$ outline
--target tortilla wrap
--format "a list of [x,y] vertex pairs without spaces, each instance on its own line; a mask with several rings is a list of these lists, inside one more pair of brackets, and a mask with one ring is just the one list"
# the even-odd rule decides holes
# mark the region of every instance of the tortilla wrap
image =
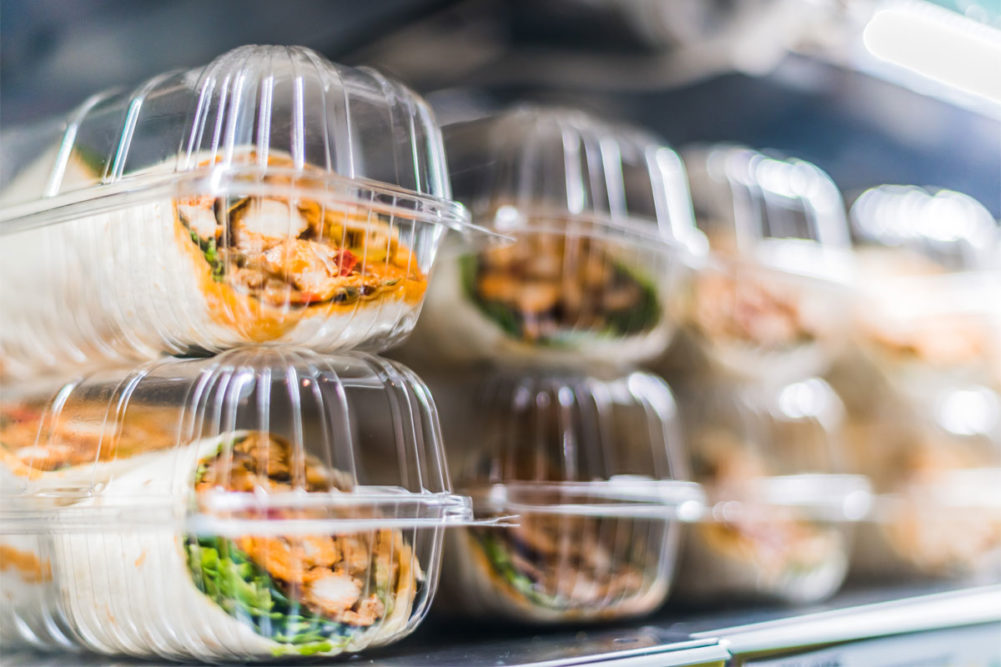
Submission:
[[[284,655],[334,655],[392,641],[412,629],[411,617],[421,574],[412,550],[399,530],[375,529],[364,533],[327,536],[226,538],[178,533],[176,527],[141,529],[109,526],[97,533],[56,535],[55,542],[59,584],[73,625],[89,648],[106,653],[203,659],[270,659]],[[75,511],[85,508],[119,507],[140,499],[165,499],[180,513],[196,501],[195,485],[204,483],[213,470],[222,470],[227,486],[237,484],[242,443],[267,441],[264,454],[271,457],[272,447],[290,447],[266,433],[235,432],[154,454],[142,465],[110,481],[101,494],[72,506]],[[319,583],[326,576],[342,587],[354,582],[357,588],[347,591],[354,604],[336,613],[317,611],[309,600],[318,599]],[[320,579],[309,579],[311,552],[294,550],[311,546],[313,540],[325,540],[342,555],[336,563],[327,565]],[[359,551],[349,551],[349,543],[360,549],[365,588],[349,575]],[[315,474],[337,480],[338,474],[313,462],[307,476]],[[301,578],[295,585],[279,580],[279,566]],[[261,544],[284,547],[291,564],[282,560],[284,551],[255,551]],[[329,490],[335,494],[343,484],[339,480]]]
[[[175,354],[201,350],[216,351],[248,343],[278,342],[330,351],[362,346],[381,347],[410,329],[415,321],[428,283],[407,243],[422,239],[421,223],[403,219],[389,219],[358,204],[344,204],[344,210],[322,209],[317,202],[270,197],[144,197],[140,193],[132,204],[5,236],[0,248],[0,309],[10,321],[0,331],[0,353],[6,374],[22,377],[40,369],[63,369],[67,363],[86,364],[102,360],[155,358],[164,352]],[[143,172],[154,177],[174,167],[171,161]]]

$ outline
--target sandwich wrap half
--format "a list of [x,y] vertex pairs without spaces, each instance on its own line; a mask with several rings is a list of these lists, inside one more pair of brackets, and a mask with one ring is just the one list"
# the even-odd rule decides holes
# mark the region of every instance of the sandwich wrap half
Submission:
[[[422,574],[412,549],[398,529],[379,528],[344,534],[281,535],[282,522],[309,517],[309,510],[268,508],[266,518],[278,526],[265,534],[230,536],[185,533],[174,526],[108,526],[95,533],[68,533],[56,536],[56,557],[60,574],[59,581],[71,621],[89,647],[100,652],[208,659],[272,659],[279,656],[335,655],[389,642],[412,629],[412,612]],[[144,464],[111,481],[99,495],[73,506],[72,511],[100,512],[103,507],[117,508],[144,498],[167,498],[177,513],[213,511],[202,505],[206,493],[281,494],[351,494],[346,476],[297,451],[287,442],[269,433],[237,431],[159,453]],[[344,519],[377,518],[372,511],[346,507]]]
[[[0,352],[6,373],[21,375],[68,360],[81,364],[93,359],[147,359],[165,352],[215,351],[250,342],[278,341],[330,350],[356,347],[368,342],[380,347],[413,324],[428,283],[410,246],[440,232],[369,202],[353,202],[350,194],[341,202],[300,198],[299,191],[330,190],[318,169],[295,172],[288,157],[272,155],[264,175],[222,186],[204,194],[169,196],[137,195],[132,203],[89,210],[78,205],[81,216],[6,236],[0,247],[0,307],[17,324],[0,330]],[[159,184],[172,174],[176,162],[172,160],[135,175]],[[257,158],[251,151],[238,156],[232,169],[251,168]]]
[[11,401],[0,405],[0,493],[3,499],[4,526],[0,534],[0,641],[3,645],[28,644],[40,649],[69,648],[74,646],[58,607],[58,591],[54,581],[52,537],[38,527],[46,525],[43,519],[64,506],[88,495],[111,478],[141,463],[149,452],[170,447],[174,442],[173,432],[167,425],[174,413],[164,408],[137,405],[120,422],[108,418],[108,406],[100,403],[76,403],[56,416],[43,404],[27,401]]

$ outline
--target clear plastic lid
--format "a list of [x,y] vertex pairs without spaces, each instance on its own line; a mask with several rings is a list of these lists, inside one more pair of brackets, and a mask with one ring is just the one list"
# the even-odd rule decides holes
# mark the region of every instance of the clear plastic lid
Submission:
[[796,158],[781,159],[745,147],[725,144],[688,149],[683,155],[690,179],[691,194],[698,227],[705,233],[714,252],[749,259],[777,269],[823,278],[845,279],[844,255],[851,245],[841,192],[828,175],[813,164]]
[[448,561],[460,576],[446,585],[451,605],[466,612],[524,623],[548,623],[619,618],[651,612],[667,595],[676,553],[678,520],[698,516],[702,505],[699,487],[684,480],[684,462],[680,460],[673,399],[666,384],[652,376],[638,372],[611,379],[538,372],[534,375],[495,375],[481,381],[474,399],[468,389],[438,392],[444,405],[444,427],[456,473],[456,487],[472,497],[479,518],[518,514],[516,527],[461,530],[450,537]]
[[684,151],[698,227],[707,235],[712,252],[697,273],[680,304],[686,335],[717,369],[745,376],[780,377],[789,381],[822,372],[836,355],[845,331],[849,304],[845,288],[850,277],[849,235],[840,193],[829,177],[814,165],[797,159],[779,159],[739,146],[718,145]]
[[448,126],[444,129],[455,197],[470,209],[476,222],[506,233],[524,230],[562,229],[571,219],[579,224],[580,230],[607,236],[631,235],[680,244],[696,249],[704,242],[693,224],[684,167],[676,153],[656,136],[630,126],[608,122],[575,109],[522,106],[494,116]]
[[34,577],[32,568],[5,569],[3,583],[13,602],[0,618],[1,634],[29,641],[57,622],[75,642],[98,652],[208,660],[272,659],[276,656],[333,655],[391,642],[414,629],[436,589],[444,526],[471,519],[469,499],[451,494],[435,407],[424,384],[404,367],[369,356],[324,357],[307,351],[258,349],[233,350],[211,359],[166,359],[125,372],[106,371],[90,374],[41,399],[6,397],[0,422],[2,498],[0,545],[22,563],[42,566],[46,576]]
[[844,410],[837,396],[824,381],[815,378],[776,387],[759,385],[737,386],[722,381],[694,381],[676,386],[693,478],[704,486],[710,503],[702,521],[688,529],[678,593],[695,604],[733,598],[764,599],[801,603],[821,600],[837,591],[847,572],[853,523],[865,517],[870,507],[869,485],[864,477],[845,474],[840,437]]
[[985,386],[942,386],[936,393],[919,401],[886,389],[869,400],[873,404],[865,414],[854,414],[847,431],[851,468],[867,475],[878,493],[871,516],[856,546],[854,569],[859,575],[882,578],[983,576],[992,570],[1001,575],[1001,420],[1001,396]]
[[896,262],[891,257],[871,267],[875,271],[883,270],[886,275],[924,275],[931,273],[956,272],[997,269],[996,247],[999,237],[998,225],[987,209],[973,198],[955,191],[900,185],[882,185],[865,191],[852,204],[850,214],[853,234],[857,244],[864,248],[883,248],[903,251]]
[[0,175],[0,307],[6,315],[0,331],[0,353],[9,373],[25,375],[110,359],[139,359],[200,349],[219,351],[251,341],[302,344],[321,351],[383,347],[407,334],[415,320],[446,228],[469,230],[467,212],[451,199],[441,134],[428,105],[413,92],[373,71],[336,65],[302,47],[244,46],[221,56],[203,68],[164,73],[133,89],[113,90],[93,96],[64,118],[4,132]]
[[[178,174],[220,175],[234,171],[252,176],[300,174],[313,176],[321,182],[367,184],[378,202],[401,199],[414,201],[400,206],[443,217],[444,222],[462,222],[461,211],[451,204],[448,174],[443,154],[440,130],[428,105],[412,91],[372,70],[335,65],[305,47],[243,46],[221,55],[203,68],[163,73],[132,89],[115,89],[94,95],[63,119],[6,131],[2,178],[5,193],[0,221],[5,230],[29,222],[21,219],[29,213],[48,210],[55,218],[63,215],[53,210],[77,201],[109,196],[129,189],[129,182],[176,181]],[[368,196],[358,202],[374,203]]]
[[704,251],[705,238],[694,227],[684,169],[676,153],[659,139],[640,130],[600,120],[580,111],[557,108],[521,107],[496,115],[444,128],[456,198],[472,210],[474,223],[515,238],[515,243],[464,256],[455,263],[443,262],[430,295],[419,342],[448,360],[495,359],[580,365],[595,360],[626,362],[655,357],[666,347],[674,327],[668,312],[671,294],[678,290],[686,256]]
[[900,386],[912,391],[934,391],[943,380],[963,382],[991,382],[1001,354],[1001,324],[998,320],[997,296],[1001,291],[1001,266],[995,253],[1001,230],[984,206],[959,192],[904,186],[880,186],[862,193],[851,207],[851,216],[859,254],[857,285],[861,296],[858,310],[859,336],[872,361]]

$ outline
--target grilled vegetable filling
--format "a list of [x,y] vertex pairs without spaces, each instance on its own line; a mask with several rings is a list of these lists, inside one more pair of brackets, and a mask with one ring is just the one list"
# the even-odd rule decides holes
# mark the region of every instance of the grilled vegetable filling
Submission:
[[[287,651],[305,655],[342,649],[351,637],[368,628],[374,628],[391,613],[395,604],[408,604],[414,587],[412,553],[397,530],[383,529],[354,534],[288,536],[244,536],[234,539],[189,536],[186,546],[189,566],[195,586],[226,612],[252,628],[258,634],[286,646]],[[201,461],[195,476],[195,492],[222,488],[230,491],[277,493],[298,489],[310,492],[350,492],[350,484],[311,456],[298,457],[290,444],[268,433],[251,433],[222,447],[217,455]],[[278,521],[302,516],[303,510],[269,511],[269,519]]]
[[552,610],[597,612],[627,603],[647,589],[649,583],[643,573],[656,570],[657,565],[648,548],[646,531],[634,530],[645,522],[610,518],[544,516],[522,517],[519,526],[502,529],[482,529],[473,531],[474,537],[497,576],[515,592],[534,605]]
[[263,197],[226,199],[205,196],[179,201],[177,207],[178,217],[210,268],[212,278],[273,307],[303,307],[321,304],[352,304],[376,299],[407,286],[406,292],[422,294],[426,281],[409,249],[401,242],[396,227],[375,215],[328,210],[313,201],[301,201],[294,204],[284,199]]
[[477,255],[462,258],[462,273],[465,292],[472,302],[510,337],[532,343],[557,345],[570,341],[576,332],[596,332],[601,335],[616,336],[640,334],[656,326],[661,314],[655,288],[623,263],[614,259],[608,247],[597,240],[550,234],[538,234],[524,237],[512,245],[489,249]]

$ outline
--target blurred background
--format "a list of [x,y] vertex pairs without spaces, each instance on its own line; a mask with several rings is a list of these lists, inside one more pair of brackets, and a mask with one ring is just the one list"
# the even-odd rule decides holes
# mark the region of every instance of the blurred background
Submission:
[[404,80],[432,101],[443,122],[476,117],[517,98],[571,104],[650,127],[676,146],[703,141],[732,141],[782,151],[816,163],[831,175],[849,200],[866,188],[881,183],[932,185],[961,191],[981,201],[996,218],[1001,214],[1001,0],[383,0],[363,3],[346,0],[291,0],[286,2],[223,0],[207,3],[190,0],[5,0],[2,5],[0,124],[9,125],[68,110],[94,91],[140,81],[167,69],[196,66],[243,43],[293,43],[312,47],[338,62],[372,65]]

